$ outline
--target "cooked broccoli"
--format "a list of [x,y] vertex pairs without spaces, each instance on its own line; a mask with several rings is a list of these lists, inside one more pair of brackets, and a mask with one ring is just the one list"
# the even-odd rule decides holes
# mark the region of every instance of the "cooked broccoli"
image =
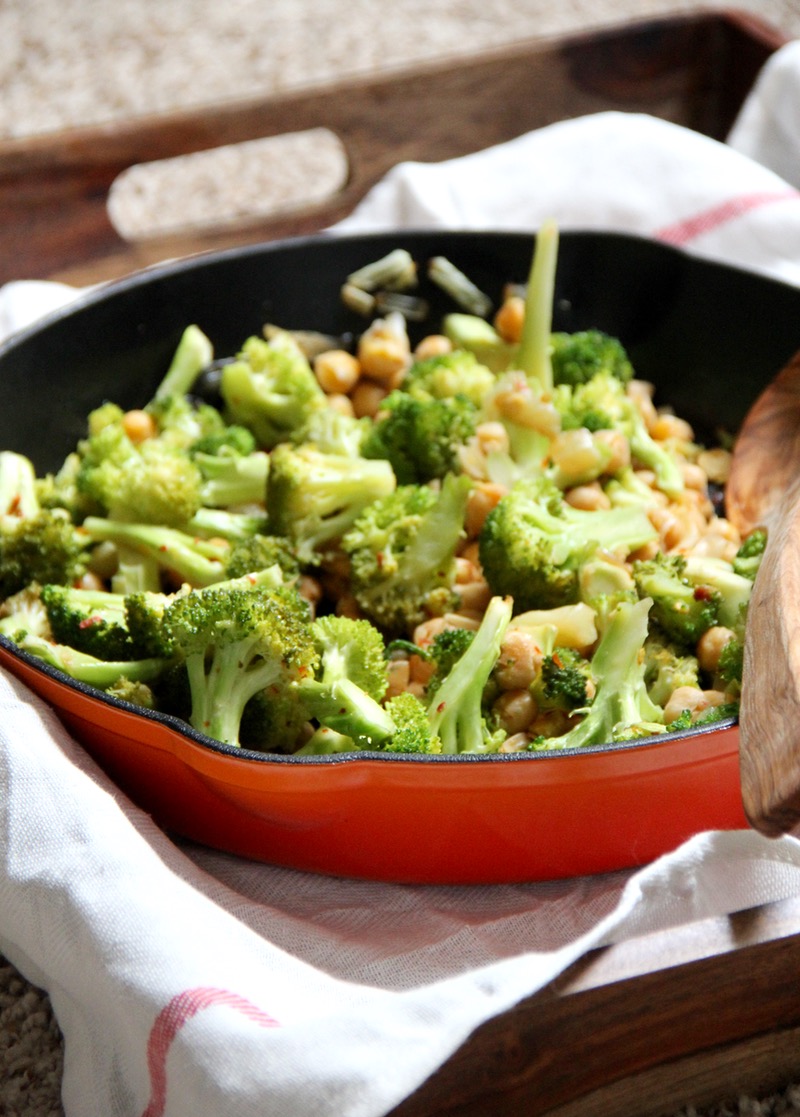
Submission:
[[450,313],[443,318],[442,329],[455,351],[466,351],[472,353],[480,364],[493,373],[499,373],[508,368],[516,348],[505,341],[493,326],[484,319],[473,314],[463,313]]
[[438,492],[430,486],[401,486],[393,493],[368,505],[342,540],[342,548],[350,558],[352,591],[363,613],[388,635],[410,635],[414,627],[425,618],[437,599],[452,601],[455,576],[455,551],[462,536],[467,500],[472,484],[467,477],[447,474]]
[[340,412],[331,406],[313,412],[304,427],[296,432],[292,440],[297,445],[304,443],[312,445],[316,450],[326,454],[335,454],[347,457],[356,458],[362,455],[362,447],[371,430],[373,420],[369,416],[358,417]]
[[509,598],[493,597],[489,603],[480,625],[469,645],[434,692],[430,699],[428,711],[431,737],[440,739],[442,753],[481,753],[497,751],[505,735],[502,730],[491,731],[484,707],[485,691],[499,656],[503,637],[512,615],[512,603]]
[[327,400],[308,361],[290,334],[279,330],[268,340],[252,336],[245,342],[237,360],[223,365],[220,388],[227,418],[233,423],[244,426],[252,431],[261,447],[268,450],[289,439],[307,424],[313,412],[327,407]]
[[733,560],[732,566],[735,573],[754,581],[762,560],[767,542],[767,533],[765,528],[756,528],[742,542]]
[[644,644],[648,634],[648,616],[652,601],[645,598],[634,604],[622,602],[611,616],[609,624],[591,658],[591,674],[596,687],[594,698],[579,722],[563,734],[552,738],[536,737],[529,746],[531,751],[580,748],[609,743],[635,736],[653,735],[665,731],[663,710],[648,696],[644,675],[645,669]]
[[485,397],[495,385],[495,374],[485,365],[479,362],[474,353],[464,349],[455,349],[449,352],[419,360],[412,364],[403,380],[402,391],[416,398],[444,400],[460,396],[465,397],[476,407],[480,407]]
[[718,597],[718,623],[733,629],[738,623],[743,610],[747,608],[753,588],[753,582],[750,578],[735,572],[731,563],[724,559],[708,556],[690,555],[686,557],[684,572],[686,580],[700,592],[709,590]]
[[493,593],[514,597],[516,611],[551,608],[578,600],[580,568],[603,550],[625,556],[657,536],[651,522],[643,511],[634,507],[590,512],[573,508],[565,502],[559,489],[546,477],[519,479],[488,515],[479,537],[479,556],[484,575]]
[[650,699],[663,709],[674,691],[679,687],[688,686],[697,688],[701,686],[698,661],[695,655],[689,654],[682,648],[652,631],[644,645],[645,663],[645,681]]
[[240,425],[224,425],[218,429],[201,435],[190,445],[189,452],[192,457],[200,455],[244,457],[257,451],[258,447],[255,437],[250,430]]
[[[200,471],[183,450],[167,444],[157,437],[148,438],[136,445],[125,431],[121,410],[116,418],[99,423],[97,413],[90,425],[90,434],[80,443],[81,462],[76,481],[78,491],[112,519],[180,527],[190,520],[202,503]],[[104,405],[103,412],[107,415],[111,405]]]
[[559,234],[555,221],[549,220],[542,224],[537,235],[526,292],[523,328],[515,363],[530,381],[537,383],[540,390],[545,393],[551,393],[554,385],[551,352],[551,336],[555,279],[558,255]]
[[68,512],[60,508],[44,509],[39,505],[34,467],[27,457],[11,451],[5,451],[0,454],[0,599],[6,598],[22,590],[32,582],[68,584],[78,577],[85,567],[86,539],[73,523]]
[[[227,561],[231,550],[231,543],[221,539],[203,539],[173,528],[147,523],[132,523],[101,517],[87,517],[82,527],[92,542],[110,541],[123,551],[141,557],[145,563],[153,565],[181,582],[187,582],[196,587],[208,586],[225,578]],[[139,589],[157,590],[162,587],[149,582],[143,586],[131,583],[134,579],[127,579],[124,587],[111,586],[117,592],[133,592]]]
[[428,649],[420,649],[414,654],[424,654],[425,658],[434,664],[435,670],[427,685],[426,694],[430,697],[444,680],[467,649],[474,638],[475,630],[466,628],[448,627],[437,634]]
[[0,635],[17,640],[24,632],[49,639],[53,639],[46,610],[41,600],[41,587],[34,582],[4,600],[0,605]]
[[590,704],[591,666],[589,660],[575,649],[556,646],[552,652],[544,657],[540,673],[534,683],[532,691],[540,709],[560,709],[570,711],[583,708]]
[[653,439],[639,410],[626,391],[625,384],[609,371],[605,370],[595,374],[591,379],[572,388],[562,385],[555,398],[562,413],[562,422],[566,427],[591,425],[596,429],[602,426],[619,430],[628,438],[633,458],[653,471],[657,488],[671,496],[677,496],[685,487],[682,471],[676,459],[667,446]]
[[622,343],[616,338],[596,329],[570,333],[556,332],[551,335],[553,377],[555,385],[562,384],[575,385],[586,382],[601,371],[609,373],[624,384],[633,378],[633,369]]
[[54,641],[104,660],[120,660],[137,657],[132,651],[126,622],[124,597],[115,593],[69,586],[47,584],[41,587],[41,600],[45,608]]
[[692,584],[686,576],[687,559],[680,555],[666,555],[660,552],[651,559],[637,561],[633,565],[633,574],[639,596],[652,600],[652,619],[675,644],[684,649],[693,649],[705,631],[719,622],[720,594],[708,586]]
[[311,632],[307,607],[295,590],[282,585],[277,587],[234,585],[199,589],[176,597],[164,610],[163,625],[168,640],[185,663],[191,694],[190,722],[195,729],[227,744],[239,745],[242,716],[249,701],[257,694],[274,688],[278,694],[295,681],[312,674],[318,658]]
[[212,362],[214,354],[211,342],[197,325],[191,324],[183,332],[175,351],[169,367],[154,394],[154,400],[158,401],[188,395],[201,372]]
[[269,466],[269,457],[267,453],[259,451],[247,454],[229,453],[212,453],[192,451],[192,461],[200,474],[200,501],[205,506],[216,508],[261,504],[265,501]]
[[186,533],[205,539],[222,539],[234,543],[249,540],[252,536],[266,532],[267,519],[265,510],[217,508],[201,507],[185,526]]
[[312,623],[311,630],[320,664],[315,674],[299,680],[294,687],[298,700],[319,724],[351,738],[355,746],[361,748],[378,748],[393,733],[393,723],[381,704],[387,688],[387,677],[383,637],[368,620],[329,615],[319,618]]
[[634,580],[627,566],[603,556],[598,556],[583,565],[579,572],[579,598],[594,610],[596,623],[600,629],[604,628],[611,613],[621,601],[635,602],[638,598]]
[[363,445],[362,452],[367,459],[386,459],[391,465],[399,484],[421,484],[444,477],[449,472],[461,472],[457,453],[476,432],[477,407],[464,395],[442,398],[419,398],[399,389],[391,393],[382,403],[381,411]]
[[312,563],[319,560],[320,552],[337,542],[349,530],[366,507],[393,492],[397,483],[389,462],[322,453],[309,445],[296,447],[283,442],[272,452],[267,491],[268,532],[290,539],[302,563]]
[[384,745],[385,751],[397,752],[407,754],[438,754],[442,752],[441,738],[432,733],[428,710],[424,702],[410,691],[403,691],[388,700],[385,707],[394,727],[391,737]]
[[300,564],[293,548],[289,541],[281,536],[257,533],[247,538],[236,542],[231,549],[226,564],[226,578],[235,578],[254,571],[277,565],[281,568],[285,581],[292,581],[300,574]]
[[132,682],[151,683],[158,679],[167,666],[166,661],[160,658],[128,659],[117,661],[107,661],[28,632],[20,635],[16,642],[21,650],[85,684],[104,690],[117,684],[124,678]]
[[110,686],[106,688],[105,693],[117,699],[140,708],[154,710],[158,708],[155,696],[152,687],[147,683],[139,680],[135,681],[123,676]]

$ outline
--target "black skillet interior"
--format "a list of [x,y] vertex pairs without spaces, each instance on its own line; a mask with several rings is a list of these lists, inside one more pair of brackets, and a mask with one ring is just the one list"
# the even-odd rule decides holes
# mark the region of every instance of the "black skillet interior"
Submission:
[[[210,336],[218,356],[234,353],[244,339],[268,322],[287,328],[315,329],[336,334],[358,332],[366,323],[342,306],[339,291],[346,274],[399,246],[407,248],[423,268],[430,256],[445,255],[497,301],[504,283],[526,280],[533,242],[526,234],[450,232],[396,233],[348,237],[326,235],[202,256],[143,272],[85,297],[78,306],[12,338],[0,350],[0,446],[30,455],[40,473],[57,468],[84,432],[87,412],[106,398],[126,407],[144,405],[165,370],[184,326],[195,322]],[[566,232],[561,235],[553,328],[567,331],[596,326],[622,339],[640,376],[656,383],[658,402],[669,403],[705,437],[717,429],[735,430],[754,397],[800,346],[800,290],[741,270],[706,262],[657,243],[631,236],[591,232]],[[454,305],[424,280],[419,292],[431,300],[431,319],[412,329],[418,334],[437,328],[442,315]]]

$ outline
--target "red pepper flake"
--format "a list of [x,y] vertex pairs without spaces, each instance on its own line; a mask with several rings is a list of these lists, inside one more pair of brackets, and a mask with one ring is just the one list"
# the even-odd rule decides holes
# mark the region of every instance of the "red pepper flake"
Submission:
[[439,714],[443,713],[446,707],[446,702],[441,702],[437,707],[437,711],[435,711]]
[[559,669],[563,667],[563,662],[560,658],[557,652],[554,652],[551,657],[553,664]]
[[694,599],[700,601],[710,601],[713,597],[713,592],[708,586],[697,586],[694,591]]
[[104,622],[102,616],[98,615],[92,615],[85,618],[79,622],[79,629],[86,629],[100,625]]

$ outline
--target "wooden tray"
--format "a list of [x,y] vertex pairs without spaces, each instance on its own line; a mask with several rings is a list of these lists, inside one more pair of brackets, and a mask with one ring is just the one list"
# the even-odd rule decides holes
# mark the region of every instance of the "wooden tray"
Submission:
[[[326,89],[0,144],[0,281],[30,277],[86,283],[115,277],[166,257],[316,231],[341,218],[394,163],[404,159],[436,161],[483,148],[557,120],[607,109],[646,112],[723,140],[760,68],[786,38],[754,16],[728,9],[649,21],[549,42],[537,42],[477,59]],[[745,1092],[759,1096],[800,1076],[800,1001],[793,979],[800,966],[800,899],[641,937],[584,957],[543,991],[484,1025],[424,1086],[393,1111],[395,1117],[479,1117],[515,1113],[556,1117],[659,1117],[689,1103],[702,1106]],[[114,231],[106,210],[108,191],[120,172],[135,164],[323,125],[337,134],[347,150],[351,174],[343,191],[323,205],[201,235],[127,243]]]
[[[718,11],[632,24],[549,42],[522,43],[513,49],[467,61],[330,88],[173,115],[0,143],[0,279],[56,277],[80,284],[107,279],[168,257],[319,230],[342,218],[378,179],[400,160],[436,161],[476,151],[560,119],[608,109],[642,111],[723,139],[764,60],[784,40],[779,33],[751,15]],[[321,126],[330,129],[343,143],[349,162],[349,182],[334,198],[312,208],[221,231],[127,243],[112,228],[105,202],[116,176],[133,165]]]

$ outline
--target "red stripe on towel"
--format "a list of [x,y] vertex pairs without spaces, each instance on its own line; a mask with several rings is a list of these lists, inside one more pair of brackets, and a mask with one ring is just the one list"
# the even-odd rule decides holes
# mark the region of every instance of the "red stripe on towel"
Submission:
[[800,192],[792,189],[778,192],[762,192],[742,195],[729,199],[694,216],[664,227],[654,233],[655,238],[672,245],[683,245],[697,237],[712,230],[753,210],[773,203],[800,198]]
[[151,1089],[151,1097],[142,1117],[161,1117],[166,1106],[167,1083],[166,1062],[170,1047],[178,1032],[185,1023],[203,1009],[216,1006],[226,1006],[234,1009],[258,1025],[269,1028],[280,1026],[276,1020],[243,997],[223,989],[200,987],[176,994],[158,1015],[151,1030],[147,1047],[147,1060]]

